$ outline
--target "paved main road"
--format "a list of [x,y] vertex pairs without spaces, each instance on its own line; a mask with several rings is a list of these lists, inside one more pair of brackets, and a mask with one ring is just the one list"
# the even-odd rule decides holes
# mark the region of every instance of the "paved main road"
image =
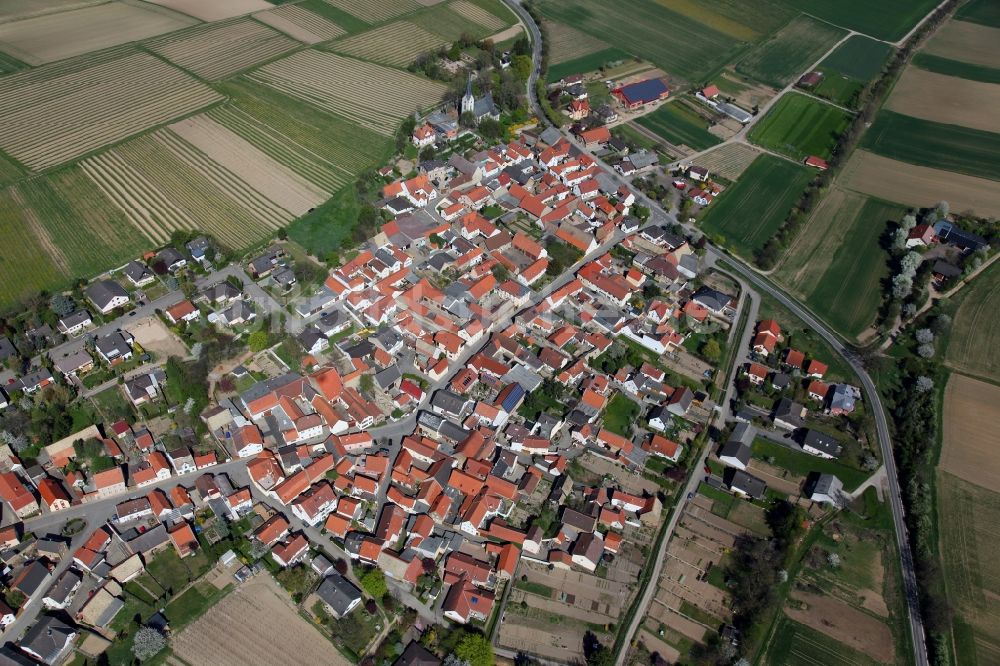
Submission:
[[[780,302],[821,335],[850,364],[861,380],[867,401],[873,412],[889,489],[889,501],[894,521],[894,528],[899,549],[914,657],[918,666],[929,664],[926,647],[926,639],[919,606],[919,596],[913,559],[905,523],[905,517],[885,411],[876,388],[857,354],[850,349],[811,312],[761,276],[750,266],[738,258],[729,256],[706,244],[708,264],[724,259],[749,283]],[[533,42],[533,79],[539,74],[541,62],[541,34],[537,26],[518,0],[503,0],[529,28]],[[636,192],[637,200],[650,209],[654,221],[677,221],[662,208],[640,192]],[[544,124],[545,118],[532,87],[529,91],[529,98],[540,121]],[[563,129],[563,133],[580,151],[589,152],[571,135]],[[602,166],[612,174],[617,174],[601,161]],[[921,20],[922,25],[936,8]]]

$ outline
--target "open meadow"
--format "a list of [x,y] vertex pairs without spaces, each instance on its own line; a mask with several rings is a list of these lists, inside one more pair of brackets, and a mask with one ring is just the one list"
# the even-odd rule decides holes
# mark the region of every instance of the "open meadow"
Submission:
[[697,151],[704,150],[720,143],[721,139],[708,131],[709,123],[684,103],[676,100],[661,106],[652,112],[642,116],[635,121],[639,124],[652,131],[674,145],[685,145]]
[[220,101],[222,97],[210,88],[148,53],[127,53],[119,57],[105,56],[70,61],[14,74],[5,78],[0,97],[0,148],[28,167],[37,170],[55,166],[154,126]]
[[750,256],[765,244],[782,224],[811,177],[811,173],[804,167],[793,164],[783,159],[764,154],[758,157],[746,170],[737,182],[722,193],[701,217],[701,229],[710,236],[721,238],[726,246],[743,256]]
[[652,0],[634,0],[618,3],[612,12],[602,0],[578,0],[571,3],[558,0],[547,0],[539,5],[540,12],[548,19],[560,22],[651,62],[671,75],[691,81],[697,81],[732,59],[743,47],[744,42]]
[[926,166],[1000,181],[1000,133],[988,132],[952,124],[945,124],[912,117],[889,111],[882,111],[863,137],[862,147],[883,156],[921,166]]
[[754,48],[736,64],[737,72],[762,82],[779,88],[795,80],[804,70],[812,65],[828,50],[848,34],[842,30],[804,15],[800,15],[771,37]]
[[780,4],[812,15],[821,20],[868,35],[875,38],[891,41],[899,40],[917,25],[919,21],[939,4],[938,0],[880,0],[876,3],[869,0],[839,0],[835,3],[824,0],[775,0]]
[[1000,115],[994,111],[1000,106],[1000,85],[979,82],[940,74],[908,66],[897,82],[884,108],[904,114],[940,123],[960,125],[989,132],[1000,132]]
[[846,337],[853,338],[862,334],[873,321],[882,300],[881,280],[888,274],[888,257],[879,243],[889,221],[898,219],[903,212],[903,207],[834,187],[816,208],[787,251],[773,276],[791,293],[805,301],[809,307]]
[[31,65],[39,65],[171,32],[196,23],[195,19],[149,4],[123,1],[104,4],[51,14],[0,25],[0,49]]
[[1000,264],[993,263],[958,294],[963,301],[955,313],[946,354],[946,363],[954,370],[1000,383],[1000,356],[997,352],[1000,347]]
[[[957,655],[956,663],[994,664],[1000,662],[1000,639],[995,628],[1000,625],[1000,558],[996,558],[996,545],[1000,535],[1000,493],[973,484],[949,472],[939,470],[937,489],[938,509],[943,575],[950,603],[954,609],[953,634]],[[945,455],[949,445],[945,442]],[[998,453],[994,449],[991,458]]]
[[948,200],[954,210],[971,210],[983,216],[1000,216],[1000,189],[993,180],[952,173],[943,170],[913,165],[877,155],[865,150],[856,150],[846,164],[838,180],[840,186],[886,200],[917,207],[935,206],[940,200]]
[[790,93],[783,96],[751,130],[749,138],[752,142],[769,150],[787,155],[800,162],[812,154],[829,160],[839,138],[850,122],[849,114],[838,108],[802,94]]
[[302,51],[268,64],[246,75],[249,80],[267,86],[324,110],[337,114],[359,125],[390,137],[403,118],[415,112],[432,107],[443,98],[446,86],[401,71],[331,53],[312,51]]
[[739,179],[744,172],[762,152],[746,143],[729,143],[708,152],[692,161],[693,164],[707,168],[712,173],[732,181]]

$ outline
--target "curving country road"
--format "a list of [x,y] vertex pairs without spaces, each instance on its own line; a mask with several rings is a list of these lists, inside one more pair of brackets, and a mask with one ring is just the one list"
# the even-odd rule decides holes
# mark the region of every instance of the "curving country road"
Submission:
[[[749,265],[736,257],[728,255],[710,245],[706,245],[709,264],[724,259],[731,268],[749,283],[777,300],[817,332],[845,359],[860,378],[868,403],[872,409],[889,488],[888,496],[900,559],[915,663],[921,666],[929,664],[926,647],[925,634],[919,607],[919,596],[913,559],[905,524],[905,516],[887,419],[876,386],[864,367],[859,356],[810,311],[768,281]],[[542,36],[537,25],[522,5],[521,0],[504,0],[528,29],[532,39],[533,70],[527,84],[529,100],[541,123],[545,118],[535,93],[535,84],[540,74]],[[616,659],[616,666],[621,666],[628,648],[645,612],[650,596],[644,592],[642,602],[629,628],[622,648]],[[636,192],[637,200],[650,209],[655,220],[677,223],[676,218],[640,192]],[[588,152],[574,137],[563,130],[564,136],[583,152]],[[598,160],[612,175],[617,175],[609,166]]]

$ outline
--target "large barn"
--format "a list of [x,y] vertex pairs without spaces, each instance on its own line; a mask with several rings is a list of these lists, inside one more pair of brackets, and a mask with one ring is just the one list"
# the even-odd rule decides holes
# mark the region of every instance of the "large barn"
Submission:
[[670,93],[663,79],[655,78],[641,81],[616,88],[611,92],[628,109],[638,108],[646,104],[667,98]]

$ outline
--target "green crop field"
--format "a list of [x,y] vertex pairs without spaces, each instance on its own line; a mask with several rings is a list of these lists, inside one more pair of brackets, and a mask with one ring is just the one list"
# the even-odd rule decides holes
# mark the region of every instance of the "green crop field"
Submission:
[[1000,134],[954,125],[938,123],[883,110],[864,136],[863,146],[878,154],[920,166],[924,166],[996,180],[1000,180]]
[[815,666],[821,664],[825,666],[876,666],[878,662],[863,654],[807,626],[792,620],[782,614],[777,628],[769,641],[768,650],[763,663],[769,666]]
[[798,16],[772,37],[752,50],[737,63],[736,68],[740,73],[779,88],[793,81],[815,62],[840,39],[847,33],[840,29],[806,16]]
[[736,184],[731,186],[718,197],[701,219],[702,229],[709,235],[722,237],[726,246],[743,256],[749,256],[765,245],[767,241],[780,227],[810,180],[812,174],[807,168],[770,155],[761,155],[746,169]]
[[623,0],[615,4],[612,12],[603,0],[578,0],[571,3],[558,0],[547,0],[538,6],[543,15],[550,19],[563,23],[654,63],[672,75],[692,81],[699,80],[731,60],[743,47],[743,42],[667,8],[653,0]]
[[[492,28],[487,28],[468,19],[453,9],[450,3],[442,3],[407,17],[407,20],[426,29],[450,41],[454,41],[464,34],[468,34],[478,38],[486,37],[495,32]],[[513,23],[513,18],[508,11],[501,8],[492,13],[498,20],[502,18],[501,25]]]
[[815,210],[784,257],[773,277],[790,292],[805,301],[810,308],[846,337],[853,338],[864,332],[874,319],[882,300],[881,280],[888,274],[888,258],[879,241],[890,220],[898,220],[904,211],[901,206],[833,188]]
[[1000,343],[1000,263],[994,263],[979,275],[957,295],[961,298],[961,303],[955,314],[947,349],[946,359],[949,366],[958,371],[995,382],[1000,382],[1000,356],[996,352]]
[[993,27],[1000,27],[1000,5],[994,0],[971,0],[962,6],[955,14],[955,18],[960,20],[967,21]]
[[663,105],[651,113],[637,119],[637,123],[661,136],[669,142],[676,145],[686,145],[698,151],[709,148],[721,142],[720,138],[712,134],[708,130],[709,123],[692,110],[677,101]]
[[777,3],[761,0],[753,4],[753,11],[747,11],[746,0],[658,0],[659,3],[676,12],[742,41],[752,42],[757,40],[760,36],[768,34],[778,29],[794,16],[797,12]]
[[839,137],[848,126],[850,118],[848,114],[840,109],[807,96],[796,93],[790,93],[781,97],[760,122],[755,125],[749,135],[750,140],[757,145],[789,156],[797,160],[803,160],[812,154],[826,159],[830,157]]
[[547,78],[551,83],[571,74],[580,74],[597,70],[612,62],[631,59],[631,55],[620,49],[614,47],[605,49],[563,62],[550,65],[547,72]]
[[1000,69],[963,62],[925,53],[919,53],[912,59],[912,64],[922,69],[941,74],[976,81],[995,84],[1000,84]]
[[4,53],[0,52],[0,74],[4,74],[24,68],[26,65],[14,57]]
[[864,87],[863,83],[851,78],[844,76],[837,72],[820,66],[817,70],[823,73],[823,79],[814,87],[809,89],[814,95],[848,108],[857,108],[859,96]]
[[888,44],[860,35],[853,35],[822,61],[821,66],[830,69],[850,78],[865,82],[872,80],[880,73],[893,48]]
[[[862,33],[878,39],[893,41],[901,39],[927,14],[938,4],[938,0],[838,0],[834,2],[827,0],[776,0],[784,5],[797,9],[830,23]],[[985,0],[984,4],[994,1]]]

